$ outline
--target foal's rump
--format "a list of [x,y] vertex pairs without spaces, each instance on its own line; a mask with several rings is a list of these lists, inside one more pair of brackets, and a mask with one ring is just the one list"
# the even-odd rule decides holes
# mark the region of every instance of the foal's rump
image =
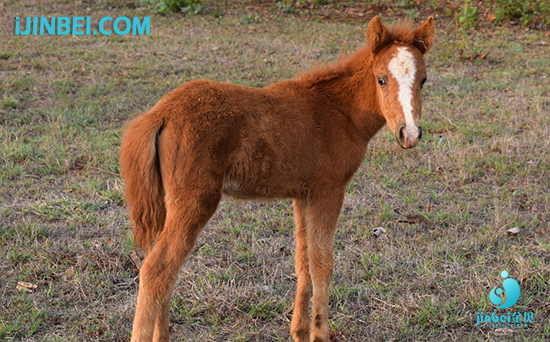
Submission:
[[314,116],[306,101],[295,94],[281,92],[270,88],[256,88],[199,80],[183,84],[166,95],[148,112],[133,120],[128,126],[121,145],[121,160],[122,174],[126,188],[125,193],[134,226],[135,242],[146,251],[151,248],[152,242],[163,229],[167,203],[182,196],[203,196],[200,192],[219,193],[224,192],[235,197],[248,198],[303,197],[307,191],[307,182],[316,169],[317,139]]

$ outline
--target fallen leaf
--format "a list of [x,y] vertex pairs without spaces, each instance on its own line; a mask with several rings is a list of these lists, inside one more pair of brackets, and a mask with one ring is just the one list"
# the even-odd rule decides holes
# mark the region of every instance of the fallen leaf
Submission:
[[489,22],[493,22],[496,18],[496,16],[492,13],[490,13],[487,17],[487,19]]
[[132,283],[130,282],[119,282],[121,283],[117,283],[116,286],[123,287],[128,287],[132,285]]
[[62,317],[51,317],[48,321],[48,323],[52,324],[57,325],[61,324],[64,321]]
[[512,329],[508,328],[498,328],[494,330],[497,335],[508,335],[513,333],[514,331]]
[[17,286],[16,288],[21,291],[25,291],[26,292],[31,293],[38,287],[36,284],[25,282],[18,282]]
[[517,235],[520,231],[521,230],[517,227],[516,227],[509,229],[505,232],[509,235],[514,236],[512,235]]
[[65,276],[69,279],[73,277],[75,272],[73,266],[70,266],[70,267],[66,269],[64,273],[65,273]]
[[385,237],[386,231],[386,229],[382,227],[378,227],[373,229],[373,235],[378,238]]
[[518,200],[519,202],[524,204],[528,202],[528,198],[524,195],[523,195],[519,197]]

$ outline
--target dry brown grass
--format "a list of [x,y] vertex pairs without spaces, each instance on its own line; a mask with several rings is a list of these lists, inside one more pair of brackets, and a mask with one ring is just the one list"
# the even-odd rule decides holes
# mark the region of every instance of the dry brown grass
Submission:
[[[401,151],[387,129],[373,140],[363,166],[350,184],[336,238],[336,266],[331,289],[331,327],[336,341],[544,341],[550,339],[549,317],[550,239],[550,124],[548,39],[542,32],[501,29],[470,33],[466,38],[455,35],[451,21],[440,20],[436,44],[427,57],[429,74],[425,90],[423,126],[427,135],[414,151]],[[152,16],[151,37],[113,36],[17,37],[13,35],[14,15],[87,15],[87,4],[9,2],[0,7],[0,251],[0,339],[23,341],[128,341],[137,292],[137,270],[131,259],[132,245],[118,174],[117,153],[124,121],[150,108],[161,96],[181,82],[200,77],[260,86],[288,77],[312,65],[336,59],[342,48],[353,49],[363,43],[366,22],[331,23],[246,12],[255,20],[243,21],[241,11],[217,20],[209,17]],[[171,307],[172,337],[183,341],[288,341],[295,280],[293,276],[293,225],[289,201],[264,203],[225,201],[200,237],[195,250],[181,272]],[[505,269],[521,283],[522,296],[512,310],[535,312],[535,326],[508,332],[487,327],[475,328],[476,311],[498,312],[487,299],[490,288],[500,285],[499,272]],[[150,16],[139,8],[110,10],[92,7],[91,16]],[[39,287],[30,294],[16,290],[18,280],[34,283]],[[370,231],[381,225],[387,230],[387,238],[376,239]],[[464,59],[473,50],[490,54],[484,59]],[[510,237],[504,231],[517,225],[522,232]]]

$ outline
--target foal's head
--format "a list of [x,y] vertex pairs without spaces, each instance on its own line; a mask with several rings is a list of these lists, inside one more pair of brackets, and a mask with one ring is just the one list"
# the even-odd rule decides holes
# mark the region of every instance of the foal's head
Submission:
[[369,22],[367,33],[367,43],[373,54],[373,69],[377,96],[381,112],[385,118],[388,125],[403,148],[414,148],[422,136],[422,129],[419,123],[422,111],[421,89],[427,78],[426,69],[423,56],[432,45],[434,38],[434,21],[429,17],[422,25],[412,31],[407,25],[395,26],[391,32],[380,21],[377,16]]

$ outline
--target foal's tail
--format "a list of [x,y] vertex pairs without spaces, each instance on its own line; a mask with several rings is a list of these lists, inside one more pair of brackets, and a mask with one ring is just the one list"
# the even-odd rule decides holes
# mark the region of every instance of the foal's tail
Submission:
[[123,137],[120,154],[121,173],[125,184],[125,197],[133,224],[133,233],[136,245],[146,253],[151,249],[153,241],[163,228],[166,215],[166,210],[164,200],[164,191],[162,183],[158,153],[158,139],[163,128],[163,120],[157,116],[156,112],[152,111],[138,117],[130,122]]

